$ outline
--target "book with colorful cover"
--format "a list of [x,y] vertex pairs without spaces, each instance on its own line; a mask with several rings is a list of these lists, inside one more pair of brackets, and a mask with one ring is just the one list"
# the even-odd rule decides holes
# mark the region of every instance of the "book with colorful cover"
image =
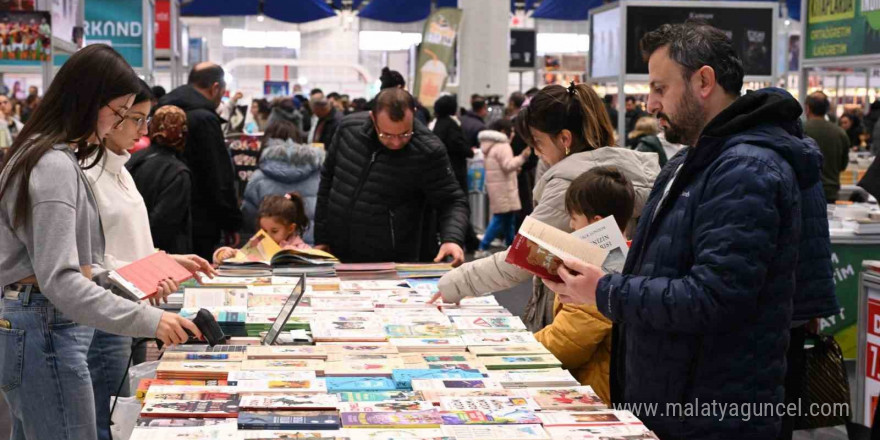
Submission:
[[341,413],[340,417],[345,428],[439,428],[443,423],[439,413],[435,410],[415,412],[363,412]]
[[240,370],[240,363],[230,362],[187,361],[182,362],[168,361],[162,361],[157,368],[157,378],[164,379],[178,379],[227,380],[228,372]]
[[404,280],[410,285],[412,289],[429,295],[433,295],[439,292],[438,281],[440,280],[434,279],[416,279],[408,278]]
[[271,380],[288,381],[314,381],[318,377],[314,371],[247,371],[243,370],[230,372],[227,379],[230,385],[237,386],[239,381],[267,381]]
[[445,435],[454,437],[457,440],[485,440],[489,439],[496,440],[550,440],[551,436],[548,433],[541,425],[536,424],[534,425],[487,425],[483,426],[475,425],[451,425],[443,426],[442,430]]
[[388,342],[395,347],[401,352],[412,352],[441,351],[447,352],[454,351],[464,351],[466,346],[461,337],[456,336],[454,337],[432,338],[390,338]]
[[276,409],[285,410],[332,410],[336,409],[340,402],[337,396],[333,394],[301,393],[284,393],[282,394],[242,394],[239,400],[239,407],[243,409],[265,409],[272,410]]
[[487,413],[509,409],[522,409],[530,411],[535,411],[539,409],[538,405],[533,399],[525,397],[449,397],[440,400],[440,408],[446,411],[479,411]]
[[302,249],[282,248],[263,230],[259,230],[233,257],[223,261],[223,265],[236,266],[279,267],[290,266],[313,265],[332,264],[339,261],[332,254],[316,249]]
[[546,427],[587,426],[620,425],[634,424],[639,425],[642,423],[633,414],[628,411],[621,411],[608,410],[604,411],[580,412],[542,412],[538,414],[542,424]]
[[591,387],[587,386],[579,386],[581,387],[561,388],[528,389],[527,392],[539,406],[542,411],[594,411],[607,409],[607,406]]
[[129,440],[240,440],[238,433],[223,426],[208,426],[206,427],[169,427],[155,428],[135,427],[132,431]]
[[202,353],[172,352],[167,352],[163,354],[162,359],[168,361],[204,361],[227,362],[242,362],[245,358],[245,354],[237,352],[221,353],[210,353],[206,352]]
[[552,437],[552,439],[557,440],[658,440],[658,437],[643,426],[625,425],[595,426],[583,426],[549,427],[545,429]]
[[440,412],[444,425],[503,424],[541,424],[541,419],[538,418],[534,412],[518,408],[508,408],[490,412],[476,411],[442,411]]
[[255,393],[265,393],[263,392],[274,393],[293,391],[303,393],[327,393],[327,389],[325,379],[316,379],[314,380],[240,380],[235,382],[242,392]]
[[392,371],[392,379],[400,389],[411,389],[411,382],[415,379],[480,379],[485,378],[481,372],[474,370],[462,370],[454,369],[448,370],[430,369],[426,370],[420,369],[401,369]]
[[277,283],[273,283],[273,277],[263,276],[248,277],[228,276],[216,276],[212,278],[203,277],[200,283],[205,286],[216,287],[238,287],[245,288],[254,285],[271,285]]
[[613,215],[604,218],[572,233],[573,236],[597,246],[602,249],[608,252],[607,256],[601,266],[605,273],[621,273],[624,267],[629,248],[627,241],[620,229]]
[[184,289],[184,299],[183,308],[192,308],[197,309],[201,308],[234,307],[248,307],[248,293],[247,289],[241,288],[211,288],[198,287]]
[[199,400],[228,401],[238,399],[238,389],[233,386],[169,386],[157,385],[152,387],[146,392],[145,399],[146,402],[166,401]]
[[321,343],[316,346],[319,347],[323,347],[328,354],[351,354],[353,353],[386,354],[384,355],[400,353],[396,347],[388,343]]
[[341,402],[372,402],[395,401],[421,401],[425,400],[423,393],[415,391],[394,390],[395,391],[349,392],[344,392],[338,393]]
[[534,369],[507,371],[503,370],[489,370],[488,377],[500,383],[506,388],[534,388],[538,387],[542,388],[553,387],[573,387],[580,386],[580,383],[573,377],[569,371],[558,368],[552,368],[548,369]]
[[563,259],[569,259],[601,267],[608,255],[608,251],[590,243],[579,239],[572,239],[572,235],[544,223],[530,216],[525,219],[508,252],[505,262],[526,270],[540,278],[558,282],[562,282],[557,273],[558,268],[563,265]]
[[458,330],[486,330],[515,331],[524,331],[528,329],[519,317],[499,316],[460,316],[450,318]]
[[194,417],[215,418],[235,418],[239,413],[238,403],[237,398],[223,401],[207,400],[208,401],[196,400],[167,401],[147,402],[141,410],[141,417],[179,417],[190,418]]
[[159,282],[170,278],[174,280],[179,284],[193,278],[194,275],[163,251],[159,251],[108,273],[108,278],[110,282],[129,294],[141,300],[154,296],[158,290]]
[[471,333],[462,334],[461,338],[467,347],[476,346],[520,345],[527,344],[534,344],[538,343],[532,333],[528,332],[513,332],[507,333],[502,333],[483,334]]
[[416,379],[411,381],[412,388],[417,391],[426,390],[461,389],[503,389],[500,383],[489,379],[482,378],[480,379]]
[[388,378],[382,377],[329,377],[325,379],[328,391],[332,393],[345,392],[382,391],[392,391],[398,389],[394,381]]
[[562,363],[551,354],[549,355],[527,355],[497,356],[485,357],[481,360],[484,366],[490,370],[537,369],[562,367]]
[[504,308],[492,309],[487,307],[475,308],[468,307],[466,308],[451,308],[443,307],[442,313],[450,318],[456,316],[514,316],[511,312]]
[[212,380],[190,380],[154,379],[148,378],[146,379],[141,379],[139,383],[135,394],[137,399],[143,402],[148,391],[153,386],[163,385],[192,386],[205,386],[218,385],[223,386],[227,385],[226,379],[222,381]]
[[317,440],[354,440],[340,430],[313,431],[271,430],[248,430],[238,432],[239,440],[281,440],[294,439]]
[[384,326],[384,330],[388,338],[437,338],[454,337],[458,335],[456,328],[450,325],[437,325],[433,324],[417,325],[406,325],[390,324]]
[[425,400],[438,404],[445,398],[456,397],[522,397],[524,394],[524,390],[510,389],[459,389],[452,388],[448,389],[424,390],[420,392],[424,395]]
[[161,428],[184,427],[221,427],[233,431],[237,431],[237,420],[230,418],[187,418],[175,417],[171,418],[153,417],[142,417],[137,419],[135,426],[138,428]]
[[340,420],[337,411],[289,411],[277,410],[275,411],[241,411],[238,417],[238,428],[243,430],[340,430]]
[[326,348],[322,346],[252,346],[247,348],[246,353],[247,359],[311,359],[326,360],[329,356]]
[[[404,364],[400,358],[392,359],[365,359],[361,360],[351,359],[327,362],[326,366],[324,370],[324,375],[328,377],[365,376],[391,377],[393,369],[403,368]],[[374,356],[383,356],[381,355],[371,355]]]
[[538,343],[533,344],[511,345],[489,345],[485,346],[477,345],[469,346],[468,351],[474,355],[479,357],[492,356],[512,356],[547,355],[552,353],[546,347]]
[[432,428],[422,428],[406,429],[398,428],[384,429],[380,428],[376,429],[372,428],[356,428],[352,429],[342,429],[343,434],[351,440],[457,440],[452,437],[445,436],[440,429]]
[[381,321],[372,313],[360,312],[338,313],[320,312],[310,322],[312,333],[315,341],[367,342],[376,341],[386,341],[386,336]]
[[322,375],[325,367],[325,361],[317,359],[262,359],[258,360],[244,360],[241,365],[241,370],[248,371],[315,371],[317,375]]
[[435,409],[431,402],[423,401],[381,401],[379,402],[348,402],[339,404],[338,409],[341,413],[364,412],[409,412],[430,411]]
[[383,290],[411,289],[411,287],[407,281],[403,280],[352,280],[350,281],[340,281],[340,290],[346,291]]

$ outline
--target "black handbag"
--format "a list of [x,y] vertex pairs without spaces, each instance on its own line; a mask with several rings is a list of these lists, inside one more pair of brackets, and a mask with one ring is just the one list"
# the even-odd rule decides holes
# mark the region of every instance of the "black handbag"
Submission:
[[[805,365],[803,390],[802,413],[795,421],[795,429],[813,429],[825,427],[844,425],[848,423],[851,415],[849,387],[848,379],[841,348],[832,336],[819,334],[808,334],[806,339],[814,342],[813,348],[805,350]],[[809,412],[811,407],[816,411],[828,414],[811,416]],[[847,411],[839,411],[843,404]]]

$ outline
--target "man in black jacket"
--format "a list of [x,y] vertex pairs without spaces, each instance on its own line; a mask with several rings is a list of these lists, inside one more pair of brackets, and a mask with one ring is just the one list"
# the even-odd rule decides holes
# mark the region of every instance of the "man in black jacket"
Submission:
[[[390,88],[379,93],[372,111],[354,114],[344,118],[335,135],[323,167],[315,217],[315,240],[319,247],[328,249],[344,262],[421,261],[429,259],[437,252],[435,262],[451,256],[455,266],[464,262],[463,244],[468,217],[467,200],[452,171],[444,146],[423,124],[414,121],[415,101],[404,89]],[[438,223],[436,232],[431,226],[435,218]]]
[[189,75],[188,84],[177,88],[162,98],[159,105],[174,105],[186,111],[188,134],[184,157],[192,173],[193,182],[192,199],[193,231],[193,248],[195,253],[209,260],[224,233],[226,245],[236,247],[241,239],[237,233],[242,223],[242,217],[235,188],[235,175],[230,155],[226,147],[221,125],[223,121],[216,112],[226,89],[223,69],[214,63],[202,63],[195,66]]
[[461,119],[461,125],[465,138],[466,146],[470,148],[479,148],[480,144],[478,138],[479,131],[485,130],[485,119],[488,114],[488,108],[485,100],[481,97],[478,97],[471,102],[472,111],[463,111]]
[[326,98],[322,98],[311,102],[313,112],[317,119],[314,131],[311,133],[310,143],[320,143],[325,145],[330,145],[337,128],[344,115]]

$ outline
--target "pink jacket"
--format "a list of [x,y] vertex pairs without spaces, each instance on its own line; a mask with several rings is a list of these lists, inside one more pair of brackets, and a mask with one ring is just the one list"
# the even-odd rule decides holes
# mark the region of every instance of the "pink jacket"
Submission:
[[498,214],[517,211],[521,210],[517,181],[517,173],[525,161],[522,156],[514,156],[508,137],[501,132],[490,130],[480,131],[478,137],[483,154],[486,172],[485,186],[489,196],[490,209],[493,214]]

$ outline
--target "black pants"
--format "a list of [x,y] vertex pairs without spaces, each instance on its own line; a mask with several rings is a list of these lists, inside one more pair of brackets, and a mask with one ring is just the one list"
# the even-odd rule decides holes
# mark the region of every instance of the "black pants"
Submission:
[[[803,326],[792,328],[790,332],[790,343],[786,357],[787,365],[785,384],[785,401],[787,408],[789,404],[796,403],[802,398],[805,385],[805,354],[804,345],[807,332],[805,324]],[[782,428],[778,438],[781,440],[791,440],[793,436],[795,417],[790,417],[784,416],[782,419]]]

